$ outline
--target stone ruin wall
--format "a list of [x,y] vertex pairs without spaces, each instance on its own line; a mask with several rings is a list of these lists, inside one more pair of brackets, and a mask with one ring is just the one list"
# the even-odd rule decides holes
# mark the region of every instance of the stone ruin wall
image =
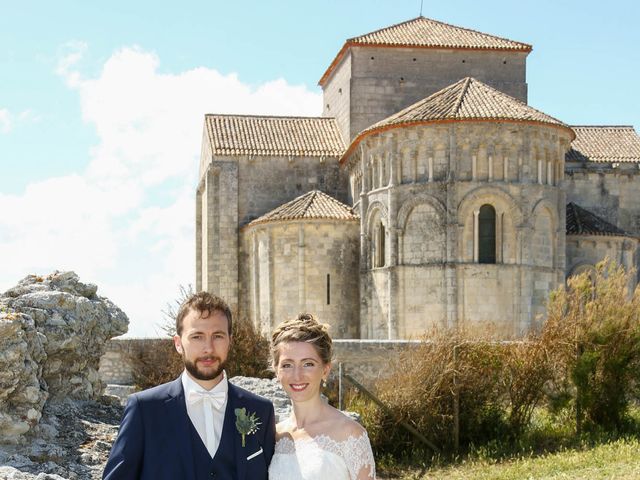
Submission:
[[[399,358],[402,352],[414,347],[418,342],[411,340],[358,340],[336,339],[334,343],[334,362],[332,375],[336,376],[338,372],[338,363],[342,361],[344,370],[364,385],[372,387],[376,379],[385,376],[391,363]],[[102,381],[108,384],[127,385],[132,383],[131,367],[128,358],[129,352],[139,348],[138,344],[142,343],[144,348],[152,348],[157,339],[112,339],[105,345],[105,352],[100,361],[100,374]]]
[[104,385],[97,371],[106,341],[127,331],[128,319],[121,310],[106,298],[98,296],[96,285],[82,283],[74,272],[57,272],[44,277],[30,275],[0,296],[0,444],[17,444],[23,442],[26,436],[41,436],[56,430],[55,426],[39,424],[46,404],[51,405],[71,400],[96,400],[103,394]]

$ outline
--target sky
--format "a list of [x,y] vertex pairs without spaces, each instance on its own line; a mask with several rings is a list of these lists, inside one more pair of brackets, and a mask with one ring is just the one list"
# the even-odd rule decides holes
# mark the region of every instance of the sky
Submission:
[[[420,14],[421,0],[305,0],[185,1],[112,0],[108,2],[0,0],[0,293],[30,273],[45,275],[55,270],[74,270],[83,282],[98,284],[98,293],[111,299],[129,315],[129,337],[162,336],[163,310],[178,297],[180,287],[195,284],[195,195],[204,113],[224,113],[287,115],[321,115],[322,97],[317,82],[347,39],[416,17]],[[528,60],[527,77],[530,105],[571,125],[631,125],[640,130],[640,99],[637,89],[640,65],[640,2],[629,0],[592,1],[423,0],[422,13],[425,17],[534,45]]]

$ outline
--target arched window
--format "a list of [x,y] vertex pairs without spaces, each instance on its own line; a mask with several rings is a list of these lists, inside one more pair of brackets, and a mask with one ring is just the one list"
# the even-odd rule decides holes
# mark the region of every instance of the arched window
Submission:
[[478,262],[486,264],[496,264],[496,212],[493,206],[485,204],[479,209],[478,224]]
[[385,267],[385,228],[382,222],[380,222],[376,229],[375,235],[374,258],[374,267]]

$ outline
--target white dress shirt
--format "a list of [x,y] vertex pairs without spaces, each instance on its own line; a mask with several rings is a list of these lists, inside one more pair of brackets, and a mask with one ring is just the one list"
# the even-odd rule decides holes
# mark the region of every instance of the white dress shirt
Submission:
[[[212,389],[208,391],[202,387],[193,379],[188,374],[185,369],[181,378],[184,391],[186,407],[188,415],[191,421],[212,458],[214,457],[220,443],[228,397],[228,382],[226,372],[223,372],[223,379]],[[209,402],[201,401],[194,402],[190,401],[190,394],[193,396],[192,392],[196,393],[224,393],[224,400],[220,408],[214,408]],[[205,409],[210,409],[213,420],[213,439],[207,439],[207,427],[205,419],[208,415],[206,414]],[[208,430],[211,432],[211,425]]]

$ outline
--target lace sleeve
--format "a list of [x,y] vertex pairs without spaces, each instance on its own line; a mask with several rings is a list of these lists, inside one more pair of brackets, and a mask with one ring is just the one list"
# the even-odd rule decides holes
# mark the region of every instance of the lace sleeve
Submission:
[[375,462],[367,433],[364,433],[357,437],[349,437],[344,448],[343,453],[344,459],[350,474],[351,480],[364,480],[375,479]]

